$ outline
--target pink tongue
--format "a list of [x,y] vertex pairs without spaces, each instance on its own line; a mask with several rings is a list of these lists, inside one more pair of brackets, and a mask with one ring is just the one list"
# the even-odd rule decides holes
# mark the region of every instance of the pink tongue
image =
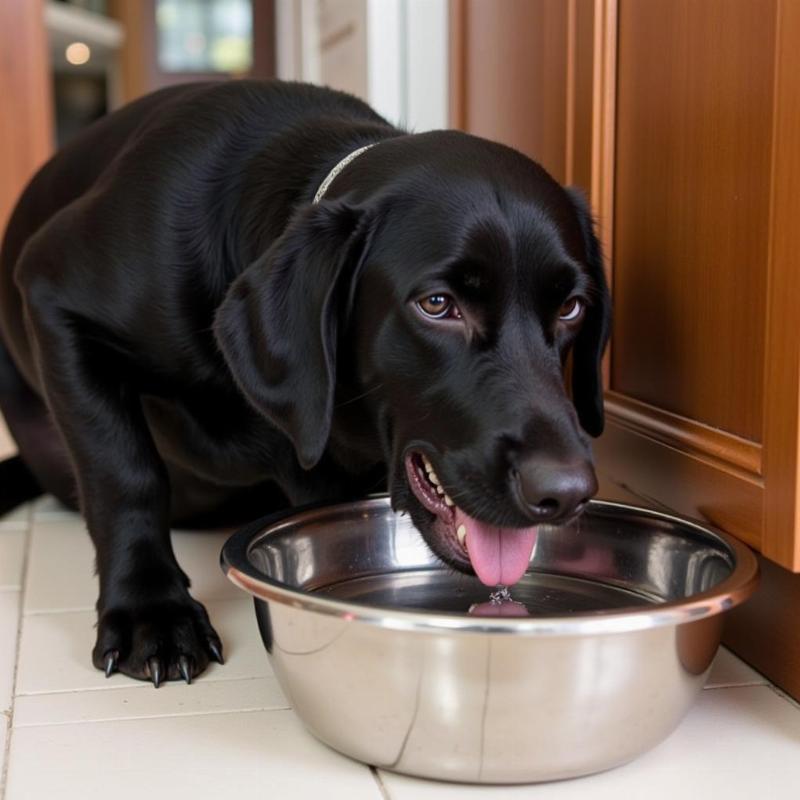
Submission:
[[472,566],[479,579],[487,586],[505,585],[510,586],[518,582],[528,568],[537,535],[537,527],[520,529],[514,528],[502,528],[488,525],[472,518],[456,507],[455,512],[456,531],[460,525],[464,525],[466,530],[466,545]]

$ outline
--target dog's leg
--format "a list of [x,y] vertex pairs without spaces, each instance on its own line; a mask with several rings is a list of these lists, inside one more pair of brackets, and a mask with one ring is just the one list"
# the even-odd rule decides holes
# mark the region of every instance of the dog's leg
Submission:
[[55,278],[44,278],[40,270],[21,269],[17,274],[26,300],[27,320],[45,396],[55,423],[66,444],[77,479],[80,503],[96,549],[99,584],[97,640],[93,652],[93,665],[109,674],[117,669],[130,676],[155,682],[182,677],[188,681],[206,667],[211,656],[222,662],[220,641],[203,606],[189,595],[189,581],[177,563],[171,545],[169,525],[170,481],[144,418],[139,395],[120,365],[120,358],[105,348],[95,326],[89,331]]

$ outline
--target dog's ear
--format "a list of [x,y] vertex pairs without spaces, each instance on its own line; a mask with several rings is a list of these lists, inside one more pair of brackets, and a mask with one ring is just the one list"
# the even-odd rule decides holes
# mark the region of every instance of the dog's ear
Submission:
[[594,222],[585,197],[580,190],[569,188],[568,192],[576,212],[582,233],[586,262],[595,290],[591,305],[587,308],[585,320],[573,347],[572,376],[572,398],[582,427],[592,436],[600,436],[604,427],[603,385],[602,376],[602,358],[610,334],[611,316],[610,296],[604,272],[601,247],[594,230]]
[[372,230],[372,213],[343,203],[328,202],[299,210],[278,240],[233,282],[217,312],[214,325],[215,338],[240,389],[252,405],[291,439],[301,465],[308,470],[320,460],[327,443],[331,426],[336,369],[337,333],[341,316],[349,312],[356,280],[365,256]]

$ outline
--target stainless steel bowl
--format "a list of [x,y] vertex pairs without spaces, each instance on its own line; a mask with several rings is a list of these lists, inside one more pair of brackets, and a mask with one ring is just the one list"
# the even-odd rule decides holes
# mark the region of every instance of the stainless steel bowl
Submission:
[[574,777],[621,765],[663,740],[679,723],[701,688],[720,641],[722,613],[748,598],[757,584],[757,562],[749,550],[728,535],[674,516],[615,503],[594,502],[580,519],[568,527],[541,528],[528,574],[512,590],[514,599],[527,605],[528,617],[477,617],[466,613],[473,603],[487,601],[490,591],[473,578],[454,573],[434,558],[407,517],[393,514],[386,498],[378,498],[268,518],[235,534],[223,548],[222,562],[229,579],[255,597],[258,624],[275,673],[297,714],[314,735],[343,754],[388,770],[444,780],[483,783],[522,783]]

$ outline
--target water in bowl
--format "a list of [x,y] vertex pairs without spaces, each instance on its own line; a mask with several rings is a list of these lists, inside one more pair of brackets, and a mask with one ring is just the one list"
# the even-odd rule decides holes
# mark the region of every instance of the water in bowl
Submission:
[[[376,574],[345,579],[315,589],[315,593],[337,600],[375,606],[410,610],[468,614],[476,606],[492,605],[492,591],[473,577],[455,573],[451,570],[430,568]],[[504,603],[513,602],[522,606],[529,616],[551,616],[588,613],[645,606],[663,602],[661,598],[602,582],[553,573],[530,571],[510,591],[510,596],[495,596],[495,602]]]

